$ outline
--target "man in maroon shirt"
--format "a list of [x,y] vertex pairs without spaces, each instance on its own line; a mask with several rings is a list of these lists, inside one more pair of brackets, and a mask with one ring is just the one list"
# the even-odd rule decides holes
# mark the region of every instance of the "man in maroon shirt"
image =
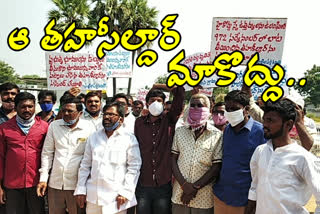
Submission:
[[42,146],[47,132],[48,126],[46,122],[35,116],[35,98],[32,94],[25,92],[17,94],[14,100],[17,113],[17,115],[6,122],[0,125],[0,204],[6,204],[6,214],[22,214],[26,213],[33,214],[44,214],[44,203],[43,198],[37,196],[36,191],[36,187],[39,182],[39,172]]
[[178,87],[171,90],[174,96],[171,108],[167,114],[163,114],[165,95],[161,90],[154,88],[160,88],[170,90],[164,85],[157,84],[150,90],[146,96],[146,102],[149,112],[148,116],[142,116],[136,119],[134,132],[139,144],[142,160],[142,166],[140,171],[140,175],[136,191],[137,203],[137,214],[171,214],[171,196],[172,192],[171,181],[172,176],[171,159],[171,149],[174,133],[176,123],[183,109],[184,95],[184,87]]

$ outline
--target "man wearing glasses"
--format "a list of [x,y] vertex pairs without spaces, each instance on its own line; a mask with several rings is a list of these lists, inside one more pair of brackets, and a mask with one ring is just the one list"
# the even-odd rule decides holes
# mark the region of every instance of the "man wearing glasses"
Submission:
[[215,127],[219,129],[219,130],[223,132],[226,127],[228,123],[228,122],[225,116],[224,117],[225,107],[225,103],[223,102],[218,102],[213,108],[212,117],[214,124]]
[[[77,214],[85,212],[77,206],[75,198],[72,196],[76,187],[79,167],[84,153],[86,142],[89,135],[95,131],[95,127],[91,123],[87,123],[85,120],[79,119],[83,113],[82,105],[79,99],[75,98],[70,98],[62,105],[62,119],[54,121],[50,124],[43,148],[41,159],[40,180],[37,190],[38,196],[44,196],[48,185],[48,191],[49,213],[64,214],[67,207],[69,214]],[[51,175],[48,174],[51,169]]]
[[128,208],[136,205],[135,190],[140,172],[141,162],[140,152],[138,142],[135,136],[131,133],[127,132],[123,126],[125,111],[124,106],[118,102],[114,102],[106,105],[103,109],[103,119],[102,123],[103,127],[89,137],[87,143],[83,159],[79,170],[78,183],[74,195],[76,195],[77,201],[81,209],[87,202],[87,214],[120,214],[124,214]]
[[134,133],[134,129],[135,121],[136,118],[131,114],[130,115],[129,106],[130,106],[128,96],[122,93],[118,93],[120,94],[116,94],[112,99],[111,102],[117,102],[123,105],[124,106],[125,114],[123,124],[123,126],[126,130],[127,131],[131,133]]

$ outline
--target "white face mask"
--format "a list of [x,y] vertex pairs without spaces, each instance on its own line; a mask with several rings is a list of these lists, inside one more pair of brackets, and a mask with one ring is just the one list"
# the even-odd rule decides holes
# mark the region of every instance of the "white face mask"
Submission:
[[234,127],[240,123],[244,120],[243,109],[239,109],[239,110],[231,112],[227,112],[227,110],[224,114],[224,115],[228,121],[231,125],[233,127]]
[[159,116],[163,111],[163,104],[161,102],[155,101],[148,107],[150,114],[151,112],[151,115],[155,116]]

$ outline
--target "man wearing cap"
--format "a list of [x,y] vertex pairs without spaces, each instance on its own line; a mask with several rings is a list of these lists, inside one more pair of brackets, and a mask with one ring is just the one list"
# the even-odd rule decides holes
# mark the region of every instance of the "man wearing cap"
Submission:
[[[291,137],[297,140],[297,142],[301,145],[307,150],[311,152],[316,155],[320,155],[320,149],[319,145],[314,144],[314,138],[317,133],[316,132],[316,128],[315,130],[309,129],[307,125],[304,123],[306,122],[303,111],[304,105],[304,101],[300,94],[296,92],[292,92],[284,98],[296,103],[296,107],[297,117],[294,126],[290,133]],[[260,122],[263,122],[263,118],[264,112],[255,102],[251,92],[250,87],[248,87],[244,84],[242,87],[242,91],[244,91],[248,93],[250,97],[250,101],[249,106],[250,106],[249,113],[252,118]]]

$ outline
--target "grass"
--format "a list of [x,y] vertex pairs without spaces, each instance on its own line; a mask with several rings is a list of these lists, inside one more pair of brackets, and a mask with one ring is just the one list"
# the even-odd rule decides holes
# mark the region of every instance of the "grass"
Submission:
[[317,117],[315,114],[309,113],[308,112],[307,117],[308,117],[312,119],[316,122],[320,123],[320,117]]

